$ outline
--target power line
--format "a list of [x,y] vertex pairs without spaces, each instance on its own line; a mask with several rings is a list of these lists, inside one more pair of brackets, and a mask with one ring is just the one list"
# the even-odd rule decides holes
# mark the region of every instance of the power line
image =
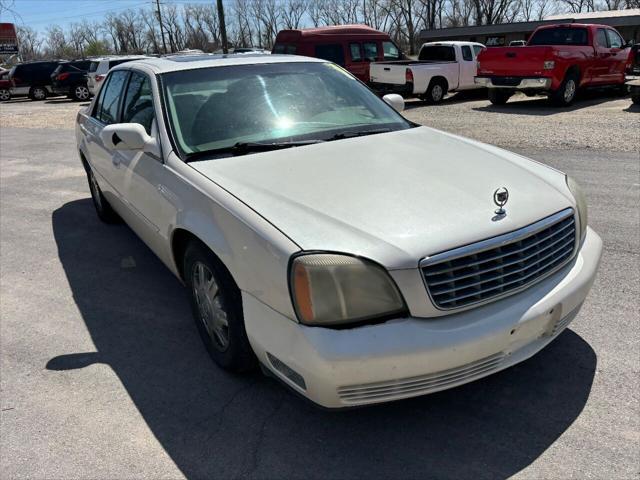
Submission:
[[147,2],[140,2],[142,3],[131,4],[124,7],[111,8],[106,10],[102,10],[90,12],[84,12],[84,13],[67,16],[59,17],[55,17],[51,18],[51,15],[43,13],[44,17],[38,18],[32,18],[34,17],[26,18],[22,15],[21,17],[24,23],[39,21],[42,21],[41,18],[46,19],[51,19],[51,23],[57,21],[66,19],[83,17],[93,15],[104,13],[108,13],[116,11],[126,10],[140,6],[147,5]]

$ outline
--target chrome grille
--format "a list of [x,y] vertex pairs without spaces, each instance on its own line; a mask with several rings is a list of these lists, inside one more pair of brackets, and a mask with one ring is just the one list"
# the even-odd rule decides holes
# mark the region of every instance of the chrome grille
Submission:
[[567,209],[520,230],[429,257],[421,262],[421,266],[426,285],[434,304],[441,309],[454,309],[498,298],[521,290],[550,274],[570,260],[575,249],[576,239],[576,229],[573,210]]
[[498,369],[506,356],[502,351],[491,356],[454,368],[425,375],[395,380],[365,384],[345,386],[338,388],[338,394],[344,403],[360,403],[386,400],[426,394],[459,385],[487,375]]

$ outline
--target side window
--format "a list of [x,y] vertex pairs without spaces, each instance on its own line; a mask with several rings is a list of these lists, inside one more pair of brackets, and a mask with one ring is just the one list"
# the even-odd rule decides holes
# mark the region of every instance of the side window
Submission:
[[463,60],[468,61],[472,61],[473,59],[472,53],[470,47],[465,45],[461,47],[462,54]]
[[364,42],[363,45],[364,58],[368,61],[376,61],[377,59],[377,43],[373,42]]
[[360,49],[360,44],[358,43],[352,43],[349,45],[350,49],[351,60],[354,62],[358,62],[362,61],[362,57]]
[[477,57],[482,50],[485,48],[479,45],[474,45],[473,48],[475,56]]
[[597,28],[596,38],[596,42],[598,46],[608,48],[607,37],[604,29],[599,28],[598,30]]
[[384,61],[391,60],[389,61],[396,60],[400,60],[400,51],[393,42],[387,41],[383,41]]
[[315,48],[315,56],[318,58],[324,59],[335,63],[341,66],[345,65],[344,53],[343,48],[341,44],[327,44],[323,45],[317,45]]
[[129,72],[125,70],[118,70],[109,75],[106,81],[108,82],[101,91],[95,110],[94,117],[107,125],[117,123],[118,119],[118,110],[123,89],[126,80]]
[[618,33],[612,30],[607,29],[606,32],[609,40],[609,44],[611,48],[622,48],[622,47],[624,43],[622,39]]
[[151,128],[154,117],[154,112],[150,80],[147,76],[136,72],[131,74],[124,101],[122,120],[123,123],[137,123],[143,126],[148,134],[151,135]]

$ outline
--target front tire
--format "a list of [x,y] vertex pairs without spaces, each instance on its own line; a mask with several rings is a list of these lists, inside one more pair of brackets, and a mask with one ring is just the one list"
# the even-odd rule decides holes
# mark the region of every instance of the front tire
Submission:
[[495,105],[502,105],[506,104],[509,99],[512,95],[511,91],[500,89],[489,89],[488,94],[488,98],[491,103]]
[[566,107],[571,105],[575,99],[578,87],[578,76],[574,73],[567,74],[560,87],[555,91],[551,93],[550,98],[551,102],[556,106],[562,107]]
[[241,292],[226,269],[207,247],[198,241],[192,241],[185,251],[183,268],[184,276],[190,294],[193,317],[201,337],[210,356],[221,368],[235,372],[249,371],[256,365],[256,359],[248,340],[243,319]]
[[77,101],[85,101],[89,99],[90,97],[90,93],[88,87],[85,85],[78,85],[73,88],[72,94],[72,98]]
[[45,88],[43,87],[31,87],[31,88],[28,95],[31,100],[34,101],[38,101],[45,100],[47,97],[47,92]]
[[0,89],[0,101],[7,101],[11,99],[11,94],[9,90],[7,89]]
[[91,168],[87,166],[87,176],[92,199],[97,215],[101,221],[108,224],[119,223],[120,219],[119,215],[113,209],[109,203],[105,198],[98,184],[95,176]]

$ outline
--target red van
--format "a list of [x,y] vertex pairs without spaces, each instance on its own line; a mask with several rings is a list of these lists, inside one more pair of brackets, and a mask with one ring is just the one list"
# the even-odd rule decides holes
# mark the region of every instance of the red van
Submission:
[[382,61],[401,60],[405,58],[403,54],[387,34],[376,30],[365,25],[342,25],[294,30],[283,30],[278,33],[272,50],[272,54],[292,54],[320,58],[331,61],[345,68],[359,79],[365,82],[369,82],[369,62]]

